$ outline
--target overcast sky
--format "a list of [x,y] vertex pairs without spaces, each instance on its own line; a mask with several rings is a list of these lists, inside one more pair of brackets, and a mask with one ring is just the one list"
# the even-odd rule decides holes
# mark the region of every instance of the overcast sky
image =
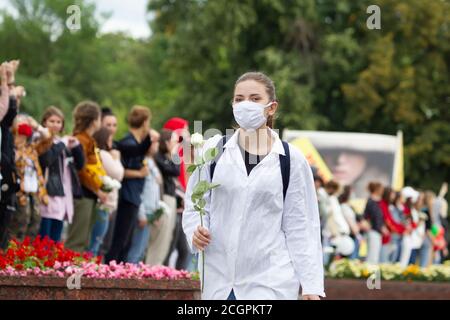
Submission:
[[[137,38],[146,37],[150,35],[150,30],[147,21],[147,13],[146,8],[148,0],[88,0],[91,2],[95,2],[97,9],[97,16],[102,12],[111,12],[112,16],[103,25],[101,31],[106,32],[123,31]],[[0,0],[0,9],[6,8],[7,10],[11,10],[10,0]]]

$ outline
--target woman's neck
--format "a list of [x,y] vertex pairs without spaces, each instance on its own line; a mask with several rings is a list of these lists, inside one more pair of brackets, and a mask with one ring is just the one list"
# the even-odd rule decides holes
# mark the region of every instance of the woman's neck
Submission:
[[238,144],[248,152],[252,154],[261,155],[265,155],[269,153],[272,147],[273,140],[270,132],[268,127],[264,126],[254,131],[247,131],[241,128],[240,128]]
[[371,197],[372,200],[376,201],[380,201],[381,200],[381,196],[380,196],[376,194],[372,194]]
[[85,130],[86,134],[90,136],[91,137],[93,136],[96,130],[95,127],[90,127]]

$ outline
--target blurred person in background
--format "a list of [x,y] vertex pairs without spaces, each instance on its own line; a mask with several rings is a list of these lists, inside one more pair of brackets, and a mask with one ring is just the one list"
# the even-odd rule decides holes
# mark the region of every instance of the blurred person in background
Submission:
[[359,259],[359,245],[362,239],[362,236],[360,232],[360,229],[355,212],[349,203],[351,196],[352,190],[351,186],[346,185],[344,188],[342,193],[339,197],[339,202],[341,206],[341,209],[345,219],[349,226],[351,231],[351,237],[355,243],[355,248],[353,252],[349,258],[352,259]]
[[389,210],[392,216],[392,223],[389,227],[391,232],[391,243],[395,246],[391,256],[391,262],[394,263],[399,261],[402,248],[402,240],[405,233],[412,231],[407,228],[406,220],[404,213],[405,208],[404,205],[404,200],[401,192],[395,192],[395,196],[392,202],[389,206]]
[[150,131],[151,113],[149,108],[144,106],[133,106],[128,115],[129,132],[123,139],[117,142],[116,147],[121,152],[122,160],[122,164],[125,170],[123,182],[119,194],[119,199],[112,243],[110,249],[105,257],[105,262],[108,263],[114,260],[118,262],[125,262],[127,258],[128,252],[130,246],[135,225],[138,219],[138,213],[142,201],[141,196],[145,183],[145,177],[149,174],[149,170],[144,160],[151,145]]
[[43,239],[46,236],[58,243],[61,239],[65,219],[71,225],[74,213],[74,208],[73,201],[82,197],[82,193],[80,181],[77,172],[83,168],[85,160],[82,147],[78,140],[71,136],[60,136],[64,128],[64,115],[62,111],[55,107],[51,106],[44,112],[41,123],[52,132],[53,138],[53,143],[50,149],[38,157],[42,168],[45,179],[46,187],[49,198],[48,205],[41,204],[40,210],[41,218],[40,234]]
[[39,162],[39,156],[49,150],[53,143],[53,138],[51,132],[37,123],[34,119],[26,115],[21,115],[16,117],[12,130],[14,135],[14,143],[16,151],[15,160],[17,175],[20,182],[20,188],[17,194],[18,203],[16,212],[12,217],[11,222],[8,229],[9,237],[21,241],[28,236],[33,238],[38,235],[41,223],[40,204],[47,205],[49,200],[42,168]]
[[393,262],[396,260],[398,249],[398,243],[401,238],[401,234],[405,231],[405,227],[402,223],[397,221],[394,217],[391,204],[395,201],[396,193],[390,187],[386,186],[384,189],[382,200],[380,201],[380,205],[383,215],[384,221],[389,233],[383,236],[383,243],[381,251],[380,262],[382,263]]
[[[337,196],[340,187],[338,183],[332,180],[331,180],[325,184],[325,189],[329,197],[328,201],[330,205],[329,210],[329,214],[328,218],[326,222],[325,232],[324,233],[327,238],[327,242],[331,243],[334,238],[345,235],[347,236],[350,235],[350,227],[346,220],[344,216],[340,205]],[[330,256],[326,251],[324,264],[327,265],[329,262]]]
[[97,103],[90,101],[83,101],[78,104],[73,111],[74,125],[73,133],[82,146],[85,162],[82,168],[78,173],[82,188],[82,197],[74,200],[74,214],[72,223],[68,227],[67,239],[65,243],[66,247],[74,251],[81,252],[88,251],[91,231],[96,218],[96,212],[97,200],[104,204],[107,199],[107,194],[102,189],[103,184],[101,177],[106,175],[106,173],[100,159],[96,142],[93,136],[100,128],[101,122],[101,113],[100,108]]
[[433,261],[438,264],[443,262],[448,255],[448,250],[447,246],[450,240],[449,237],[448,222],[447,218],[448,214],[448,204],[445,198],[448,190],[448,185],[445,181],[442,185],[438,195],[434,200],[432,206],[432,218],[433,222],[432,231],[433,237],[432,237],[434,253],[433,254]]
[[419,196],[419,192],[408,186],[403,188],[401,192],[402,196],[405,200],[404,207],[404,214],[406,222],[406,229],[402,241],[402,248],[399,263],[405,268],[410,262],[415,260],[414,250],[420,248],[421,244],[421,239],[417,230],[419,223],[419,215],[414,206],[414,203],[418,202]]
[[157,131],[152,129],[150,135],[151,135],[152,143],[145,160],[149,169],[149,173],[146,178],[142,194],[141,195],[142,202],[138,214],[138,220],[134,228],[131,246],[127,258],[127,262],[133,263],[137,263],[144,260],[146,251],[149,245],[150,238],[152,235],[152,226],[154,225],[158,228],[161,217],[156,217],[157,210],[161,208],[162,192],[162,177],[155,163],[154,158],[159,149],[159,145],[160,135]]
[[179,136],[175,131],[163,129],[161,133],[159,151],[155,157],[155,161],[162,175],[164,188],[163,201],[167,204],[169,208],[167,224],[162,233],[164,246],[161,246],[161,252],[164,256],[163,261],[165,265],[168,265],[168,258],[170,255],[174,246],[174,236],[176,231],[177,219],[177,215],[176,184],[175,179],[178,179],[180,172],[180,165],[175,163],[172,159],[178,159],[179,149]]
[[[112,148],[113,144],[113,132],[109,129],[103,127],[93,135],[94,138],[100,151],[99,150],[100,159],[107,175],[111,178],[119,182],[122,181],[124,174],[124,168],[121,162],[121,156],[119,151]],[[119,189],[114,188],[107,194],[107,198],[105,203],[97,207],[95,223],[92,228],[89,250],[95,256],[99,255],[99,251],[108,229],[108,227],[112,213],[117,210],[118,202],[118,197]]]
[[[101,114],[102,120],[101,124],[102,128],[106,128],[110,130],[112,134],[112,150],[116,150],[120,153],[117,149],[117,143],[115,139],[118,127],[117,122],[117,117],[109,107],[103,107],[101,110]],[[110,215],[107,232],[103,238],[103,241],[98,252],[99,255],[104,256],[109,250],[111,246],[113,233],[114,229],[116,216],[117,212],[117,207]]]
[[380,260],[381,251],[382,245],[382,239],[383,235],[387,235],[389,233],[386,227],[384,222],[383,215],[380,205],[384,189],[381,183],[377,182],[372,182],[368,184],[368,189],[370,193],[370,196],[366,204],[364,212],[364,218],[369,222],[371,227],[367,234],[367,242],[368,246],[367,259],[366,261],[370,264],[378,264]]
[[16,173],[15,154],[14,137],[11,130],[14,120],[19,110],[21,98],[26,94],[24,88],[15,84],[15,74],[19,65],[19,61],[15,61],[5,62],[0,66],[1,84],[1,95],[0,118],[1,137],[0,142],[1,146],[0,178],[0,249],[6,249],[9,240],[7,230],[10,224],[12,216],[15,214],[17,206],[17,199],[16,192],[20,189]]

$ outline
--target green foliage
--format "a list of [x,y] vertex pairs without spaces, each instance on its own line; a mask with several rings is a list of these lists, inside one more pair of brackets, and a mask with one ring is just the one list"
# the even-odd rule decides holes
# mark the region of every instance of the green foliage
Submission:
[[[446,0],[380,0],[375,3],[381,7],[381,30],[369,30],[366,25],[368,7],[373,1],[331,0],[149,0],[148,9],[154,18],[149,22],[153,32],[150,38],[137,40],[120,33],[100,35],[99,30],[102,21],[96,14],[95,2],[84,0],[10,0],[18,15],[0,12],[0,60],[18,58],[22,61],[16,81],[26,86],[27,96],[23,101],[23,109],[39,119],[44,109],[50,105],[60,106],[67,116],[67,132],[71,130],[71,110],[80,100],[91,99],[114,109],[119,119],[119,136],[126,132],[126,115],[132,105],[141,104],[151,107],[153,116],[152,125],[158,129],[170,116],[181,116],[191,121],[202,120],[204,130],[213,127],[223,130],[233,125],[231,102],[234,83],[239,75],[250,70],[259,70],[268,74],[275,82],[280,104],[276,128],[348,131],[394,134],[399,130],[404,131],[406,183],[436,191],[442,181],[450,179],[450,71],[450,2]],[[73,33],[65,27],[67,5],[78,4],[82,11],[82,29]]]
[[201,119],[205,127],[228,128],[233,124],[230,102],[233,92],[233,84],[239,75],[250,70],[264,71],[275,81],[280,104],[277,128],[349,131],[395,134],[399,130],[404,131],[405,151],[406,183],[437,191],[442,181],[450,179],[450,100],[449,62],[450,30],[450,1],[432,0],[381,0],[376,3],[381,9],[381,30],[369,30],[365,24],[369,15],[365,11],[372,1],[332,0],[294,0],[290,1],[274,0],[219,0],[215,1],[149,0],[149,10],[156,15],[151,25],[155,36],[166,38],[167,55],[161,67],[169,80],[179,90],[169,105],[171,111],[189,119]]

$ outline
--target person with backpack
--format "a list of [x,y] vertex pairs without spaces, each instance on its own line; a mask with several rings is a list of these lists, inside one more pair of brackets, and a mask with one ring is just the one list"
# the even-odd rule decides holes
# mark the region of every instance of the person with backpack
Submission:
[[[273,81],[261,72],[248,72],[239,78],[234,86],[233,111],[234,117],[239,126],[232,136],[224,136],[217,145],[219,155],[201,170],[195,170],[188,181],[182,224],[191,252],[205,251],[204,277],[202,299],[298,299],[301,284],[303,300],[317,300],[325,296],[320,225],[317,198],[311,169],[304,155],[297,149],[280,139],[273,129],[273,118],[278,106]],[[200,227],[200,219],[191,199],[194,188],[199,178],[220,185],[205,195],[205,205],[204,227]],[[211,139],[204,144],[203,151],[215,146],[216,142]]]

